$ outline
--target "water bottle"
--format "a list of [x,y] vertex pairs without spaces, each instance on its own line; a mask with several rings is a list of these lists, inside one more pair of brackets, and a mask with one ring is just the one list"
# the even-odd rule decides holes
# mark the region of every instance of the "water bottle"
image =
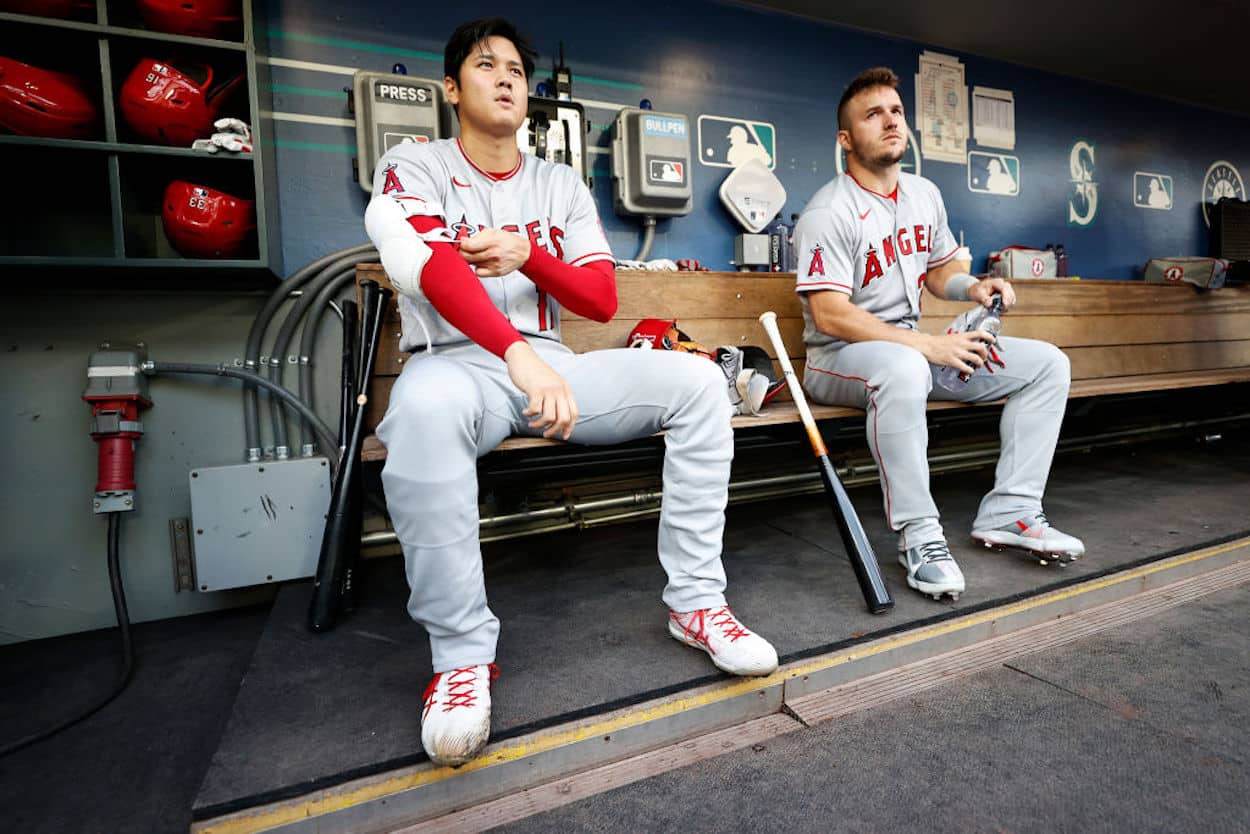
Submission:
[[[952,328],[959,332],[983,331],[997,338],[1001,330],[1001,317],[1004,311],[1001,296],[996,294],[992,298],[990,307],[978,307],[958,318]],[[965,387],[972,375],[950,366],[942,366],[937,373],[937,382],[944,388],[951,391],[959,391]],[[975,373],[985,372],[983,366],[976,369]]]

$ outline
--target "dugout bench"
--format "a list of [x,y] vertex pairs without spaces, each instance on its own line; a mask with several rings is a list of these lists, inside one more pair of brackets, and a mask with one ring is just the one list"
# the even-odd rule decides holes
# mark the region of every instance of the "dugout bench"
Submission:
[[[1199,292],[1187,284],[1163,285],[1124,281],[1044,279],[1012,281],[1019,301],[1004,319],[1004,334],[1046,340],[1062,348],[1072,363],[1071,399],[1177,389],[1250,381],[1250,287]],[[617,271],[619,306],[613,321],[603,325],[562,310],[562,340],[576,352],[623,347],[634,324],[642,318],[675,318],[686,333],[706,346],[755,344],[773,353],[757,316],[772,309],[799,378],[804,373],[803,317],[791,273]],[[363,460],[384,461],[387,452],[372,432],[383,417],[391,389],[407,358],[398,348],[399,320],[397,305],[392,301],[384,317],[384,336],[369,387]],[[949,302],[923,294],[921,331],[937,334],[969,304],[965,302]],[[734,417],[734,429],[800,422],[794,404],[784,395],[758,416]],[[495,449],[502,451],[554,446],[579,447],[556,440],[512,436]],[[862,416],[860,409],[811,404],[817,420]],[[389,286],[380,264],[360,264],[356,280],[371,279]],[[929,411],[975,407],[960,403],[930,403]]]

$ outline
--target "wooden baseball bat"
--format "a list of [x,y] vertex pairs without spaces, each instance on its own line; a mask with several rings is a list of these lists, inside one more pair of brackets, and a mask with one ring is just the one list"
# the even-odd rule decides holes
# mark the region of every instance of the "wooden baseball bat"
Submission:
[[873,550],[851,501],[830,460],[822,437],[807,403],[801,385],[795,374],[777,325],[775,311],[766,311],[758,317],[768,336],[783,371],[812,448],[818,460],[818,466],[833,515],[868,609],[871,613],[878,614],[888,611],[894,604],[886,587]]

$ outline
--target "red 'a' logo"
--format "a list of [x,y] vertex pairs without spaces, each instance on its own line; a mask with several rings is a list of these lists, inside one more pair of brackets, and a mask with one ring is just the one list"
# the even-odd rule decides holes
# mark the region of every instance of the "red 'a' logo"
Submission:
[[866,257],[865,272],[862,287],[867,288],[872,279],[883,276],[883,271],[875,249],[870,247]]
[[808,277],[818,275],[825,276],[825,269],[823,263],[822,247],[818,245],[812,249],[812,257],[809,268]]
[[393,191],[404,191],[403,187],[400,182],[395,172],[396,165],[392,164],[384,168],[385,177],[385,181],[382,193],[383,195],[391,193]]

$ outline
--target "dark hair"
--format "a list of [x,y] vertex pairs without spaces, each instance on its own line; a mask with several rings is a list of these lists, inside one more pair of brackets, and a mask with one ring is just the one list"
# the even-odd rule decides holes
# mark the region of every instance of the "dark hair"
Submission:
[[512,43],[520,55],[525,73],[527,78],[531,77],[534,70],[537,53],[509,20],[499,17],[491,17],[470,21],[457,27],[446,44],[444,56],[444,74],[459,82],[459,74],[461,67],[472,51],[489,38],[493,36],[503,37]]
[[837,113],[839,130],[849,129],[845,112],[849,101],[863,91],[879,87],[887,87],[897,90],[898,84],[898,77],[891,69],[884,67],[875,67],[861,72],[851,81],[839,101]]

